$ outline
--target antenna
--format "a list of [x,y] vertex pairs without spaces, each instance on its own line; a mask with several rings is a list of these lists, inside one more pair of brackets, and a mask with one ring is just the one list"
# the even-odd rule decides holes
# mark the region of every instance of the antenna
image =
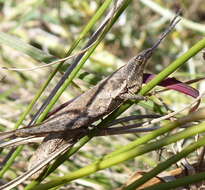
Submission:
[[167,28],[162,34],[160,38],[159,38],[157,42],[155,42],[155,44],[149,49],[152,51],[158,47],[161,42],[173,29],[176,25],[181,19],[182,18],[177,19],[181,12],[179,10],[176,15],[172,20]]

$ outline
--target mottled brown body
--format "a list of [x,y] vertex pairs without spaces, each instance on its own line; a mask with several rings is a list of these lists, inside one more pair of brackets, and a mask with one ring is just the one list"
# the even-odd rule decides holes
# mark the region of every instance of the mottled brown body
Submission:
[[[52,116],[47,120],[43,123],[37,127],[36,126],[27,128],[23,128],[15,131],[15,136],[27,136],[32,134],[41,135],[47,133],[53,133],[75,129],[84,126],[88,126],[99,119],[116,109],[125,99],[123,95],[126,94],[133,93],[133,94],[139,90],[142,84],[142,80],[144,64],[143,62],[140,66],[137,62],[137,57],[132,59],[128,64],[122,67],[111,75],[89,90],[77,98],[66,107]],[[136,75],[137,80],[133,80],[133,79]],[[132,72],[134,76],[129,76]],[[132,77],[131,81],[130,79]]]

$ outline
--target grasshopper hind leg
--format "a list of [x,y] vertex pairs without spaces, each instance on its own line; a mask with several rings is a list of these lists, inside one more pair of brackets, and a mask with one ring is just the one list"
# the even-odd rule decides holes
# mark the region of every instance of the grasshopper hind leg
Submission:
[[[67,138],[65,135],[65,133],[60,133],[56,134],[51,134],[44,138],[43,142],[42,143],[35,152],[31,158],[28,165],[28,171],[36,166],[40,165],[38,164],[40,163],[48,158],[62,147],[66,145],[69,145],[69,143],[71,147],[74,143],[74,142],[73,138]],[[33,175],[32,176],[33,179],[36,179],[42,172],[45,169],[46,165],[44,167]]]

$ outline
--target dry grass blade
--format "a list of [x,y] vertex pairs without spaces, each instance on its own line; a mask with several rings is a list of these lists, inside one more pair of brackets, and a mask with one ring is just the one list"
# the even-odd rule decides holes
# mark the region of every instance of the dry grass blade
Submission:
[[8,142],[4,142],[0,144],[0,148],[8,147],[12,147],[15,146],[15,147],[20,145],[32,143],[38,143],[42,141],[44,137],[40,137],[30,136],[28,137],[21,137],[10,140]]
[[61,154],[63,153],[73,145],[71,144],[66,144],[63,146],[55,152],[54,153],[50,155],[50,157],[43,161],[38,164],[38,166],[36,166],[33,168],[31,168],[31,169],[20,176],[9,182],[4,185],[0,186],[0,189],[5,190],[10,190],[20,184],[33,175],[40,170],[46,165]]
[[56,64],[59,63],[66,61],[75,57],[81,54],[86,52],[94,45],[96,41],[93,42],[93,43],[84,49],[70,56],[60,59],[50,62],[50,63],[39,66],[28,68],[12,68],[4,67],[0,67],[1,70],[18,71],[31,71],[43,68],[46,68]]

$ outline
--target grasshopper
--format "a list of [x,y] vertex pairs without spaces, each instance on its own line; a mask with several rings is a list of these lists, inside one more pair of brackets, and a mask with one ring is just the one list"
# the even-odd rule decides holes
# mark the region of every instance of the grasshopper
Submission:
[[[11,141],[0,143],[0,147],[3,147],[11,145],[18,145],[16,144],[18,138],[20,143],[25,143],[27,139],[43,138],[43,142],[36,151],[30,161],[29,166],[30,169],[22,176],[20,181],[17,182],[18,178],[12,181],[12,187],[13,187],[32,175],[43,167],[60,154],[68,149],[74,143],[85,134],[83,130],[88,128],[93,123],[98,120],[109,114],[119,107],[122,103],[131,98],[132,99],[144,100],[147,98],[136,94],[141,89],[143,81],[143,73],[147,62],[161,42],[173,29],[179,21],[176,16],[158,40],[152,47],[145,50],[135,56],[126,64],[106,78],[101,81],[95,86],[76,98],[69,104],[39,125],[37,126],[26,127],[12,131],[0,133],[0,140],[9,139],[15,139],[14,143]],[[0,188],[9,189],[11,182],[1,187]]]

